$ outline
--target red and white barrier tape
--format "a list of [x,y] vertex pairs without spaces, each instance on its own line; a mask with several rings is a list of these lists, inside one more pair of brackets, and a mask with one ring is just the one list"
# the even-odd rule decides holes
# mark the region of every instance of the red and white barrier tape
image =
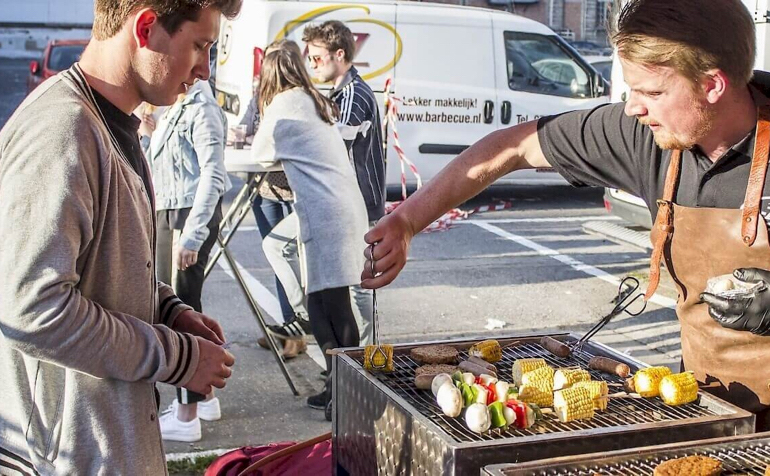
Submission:
[[[388,78],[385,83],[385,118],[383,122],[383,136],[388,138],[388,125],[391,129],[394,142],[394,148],[399,158],[401,173],[402,200],[397,202],[387,202],[386,207],[386,214],[390,213],[407,198],[405,164],[409,167],[411,173],[415,176],[417,183],[417,189],[421,188],[422,180],[417,168],[414,163],[409,160],[400,144],[397,128],[398,103],[403,101],[391,93],[392,79]],[[469,211],[464,211],[457,208],[450,210],[423,230],[425,233],[448,230],[454,221],[464,220],[474,213],[481,213],[489,211],[496,211],[511,208],[511,202],[502,201],[491,205],[481,206]]]

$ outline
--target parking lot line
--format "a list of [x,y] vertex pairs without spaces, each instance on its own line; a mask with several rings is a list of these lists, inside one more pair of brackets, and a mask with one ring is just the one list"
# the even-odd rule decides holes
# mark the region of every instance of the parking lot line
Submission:
[[[235,261],[238,268],[247,286],[248,290],[265,314],[275,323],[283,322],[281,309],[277,297],[256,278],[252,275],[237,261]],[[323,354],[317,344],[308,344],[307,355],[323,369],[326,365]],[[217,263],[231,279],[235,279],[228,262],[224,259],[219,259]],[[238,229],[242,231],[246,227],[242,227]],[[215,248],[212,252],[216,252]]]
[[[534,242],[521,236],[511,233],[491,224],[490,221],[480,220],[471,220],[469,222],[485,230],[535,251],[541,255],[547,256],[567,265],[576,270],[603,280],[616,286],[620,286],[620,279],[600,269],[582,262],[567,255],[562,254],[557,251]],[[676,301],[672,299],[662,296],[656,293],[652,296],[651,301],[660,306],[674,309],[676,305]]]

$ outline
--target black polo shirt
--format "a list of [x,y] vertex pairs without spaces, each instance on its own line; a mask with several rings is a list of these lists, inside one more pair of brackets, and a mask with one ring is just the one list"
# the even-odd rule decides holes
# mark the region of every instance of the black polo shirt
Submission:
[[[549,163],[574,186],[598,186],[622,189],[640,197],[648,204],[653,221],[657,212],[656,200],[662,197],[668,167],[672,151],[659,148],[655,143],[651,128],[640,124],[636,118],[625,116],[623,102],[598,107],[592,110],[571,112],[556,116],[543,117],[538,124],[538,135],[541,147]],[[675,197],[675,203],[689,207],[739,209],[744,201],[755,140],[755,129],[751,131],[714,163],[697,146],[683,152],[679,184]],[[767,95],[770,90],[770,73],[756,71],[752,85]],[[770,197],[764,192],[760,211],[767,221],[770,217]],[[769,190],[770,173],[765,181],[765,190]],[[767,101],[758,92],[754,91],[759,97],[754,100]]]

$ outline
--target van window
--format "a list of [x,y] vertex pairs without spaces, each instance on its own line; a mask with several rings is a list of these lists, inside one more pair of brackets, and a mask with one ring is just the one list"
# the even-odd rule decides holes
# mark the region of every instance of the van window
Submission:
[[529,33],[505,31],[504,35],[506,56],[507,76],[510,89],[518,91],[574,98],[591,98],[591,85],[590,76],[587,70],[573,59],[555,37]]

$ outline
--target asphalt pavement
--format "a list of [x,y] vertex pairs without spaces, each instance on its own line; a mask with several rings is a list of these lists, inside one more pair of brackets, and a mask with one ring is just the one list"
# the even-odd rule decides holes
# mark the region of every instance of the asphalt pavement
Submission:
[[[644,290],[649,256],[645,252],[583,232],[582,225],[589,221],[616,221],[604,211],[600,189],[576,189],[566,186],[522,186],[489,192],[465,205],[466,210],[506,199],[513,205],[504,211],[473,214],[469,219],[457,223],[448,231],[417,235],[413,241],[407,266],[395,282],[378,292],[382,342],[396,343],[562,331],[583,332],[611,309],[619,280],[628,275],[640,278]],[[322,389],[320,354],[316,347],[286,364],[300,395],[293,396],[271,353],[255,345],[260,332],[243,295],[221,259],[204,286],[203,310],[222,323],[236,361],[234,372],[225,389],[218,392],[222,407],[222,420],[203,423],[203,440],[194,444],[168,442],[166,453],[178,454],[289,440],[303,440],[331,430],[322,413],[305,406],[304,398]],[[672,307],[676,292],[666,275],[655,299],[640,317],[619,316],[597,336],[597,340],[647,363],[677,366],[680,358],[679,329]],[[231,250],[249,284],[249,288],[269,319],[279,315],[272,272],[262,252],[253,217],[249,215],[230,246]],[[0,126],[24,97],[27,61],[0,60]],[[171,402],[175,390],[165,385],[161,390],[164,406]],[[235,187],[226,197],[227,207],[241,182],[233,176]]]

